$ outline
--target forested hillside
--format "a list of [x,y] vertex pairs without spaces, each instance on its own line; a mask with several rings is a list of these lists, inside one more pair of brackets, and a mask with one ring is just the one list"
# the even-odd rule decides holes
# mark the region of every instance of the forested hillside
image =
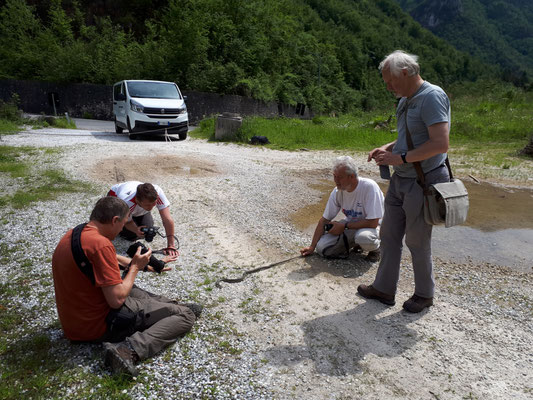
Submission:
[[371,109],[387,96],[377,68],[381,58],[398,47],[419,55],[424,78],[445,86],[457,81],[474,80],[481,76],[496,73],[494,69],[460,52],[419,25],[393,0],[226,0],[118,0],[114,1],[62,0],[27,1],[21,0],[4,0],[0,13],[0,79],[10,78],[62,82],[85,82],[109,84],[122,79],[158,79],[175,81],[183,88],[227,94],[244,95],[267,101],[276,100],[286,103],[305,103],[318,112],[332,111],[343,112],[358,108]]
[[507,80],[524,87],[533,77],[533,1],[529,0],[447,0],[443,1],[431,0],[397,0],[403,8],[425,27],[452,44],[457,48],[488,62],[499,64],[503,69],[503,77]]

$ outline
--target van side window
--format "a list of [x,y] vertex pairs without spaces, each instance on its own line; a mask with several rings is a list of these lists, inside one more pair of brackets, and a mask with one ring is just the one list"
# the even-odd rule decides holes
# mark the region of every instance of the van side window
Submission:
[[114,84],[113,91],[113,95],[114,99],[116,99],[118,94],[122,93],[121,92],[121,84],[116,84],[115,86]]

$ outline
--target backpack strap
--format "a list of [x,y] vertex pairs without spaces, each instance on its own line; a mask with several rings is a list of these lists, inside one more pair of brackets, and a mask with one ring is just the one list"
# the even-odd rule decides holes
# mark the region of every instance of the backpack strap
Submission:
[[87,224],[86,222],[75,227],[72,232],[71,243],[71,248],[74,259],[77,265],[83,274],[90,280],[93,285],[95,285],[95,279],[93,270],[93,266],[85,254],[81,245],[81,232]]

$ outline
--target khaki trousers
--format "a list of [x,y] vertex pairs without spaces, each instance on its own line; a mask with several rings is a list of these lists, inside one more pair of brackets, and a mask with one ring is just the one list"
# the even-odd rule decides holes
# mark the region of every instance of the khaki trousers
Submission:
[[134,286],[131,291],[124,304],[127,308],[136,313],[139,313],[141,317],[140,325],[137,331],[126,339],[133,348],[141,360],[143,360],[151,357],[166,347],[174,343],[182,335],[190,331],[196,319],[194,313],[187,307],[180,305],[173,301],[163,296],[155,295],[144,290]]

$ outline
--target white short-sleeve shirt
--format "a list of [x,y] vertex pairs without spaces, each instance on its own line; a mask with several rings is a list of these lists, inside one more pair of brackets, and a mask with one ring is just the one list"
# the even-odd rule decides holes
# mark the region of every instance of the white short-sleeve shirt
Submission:
[[326,220],[333,220],[341,209],[347,222],[353,222],[368,219],[373,219],[380,218],[380,223],[384,213],[384,198],[383,193],[375,181],[368,178],[358,178],[358,184],[355,190],[351,192],[346,191],[342,191],[342,196],[337,195],[338,188],[334,188],[329,197],[323,216]]
[[[129,182],[120,183],[113,186],[109,192],[108,195],[117,197],[125,201],[130,209],[130,218],[145,215],[150,211],[148,211],[138,205],[136,201],[136,192],[138,184],[139,186],[143,182],[133,181],[127,181]],[[156,209],[161,210],[167,208],[170,204],[163,191],[158,185],[153,185],[158,195],[156,202]]]

